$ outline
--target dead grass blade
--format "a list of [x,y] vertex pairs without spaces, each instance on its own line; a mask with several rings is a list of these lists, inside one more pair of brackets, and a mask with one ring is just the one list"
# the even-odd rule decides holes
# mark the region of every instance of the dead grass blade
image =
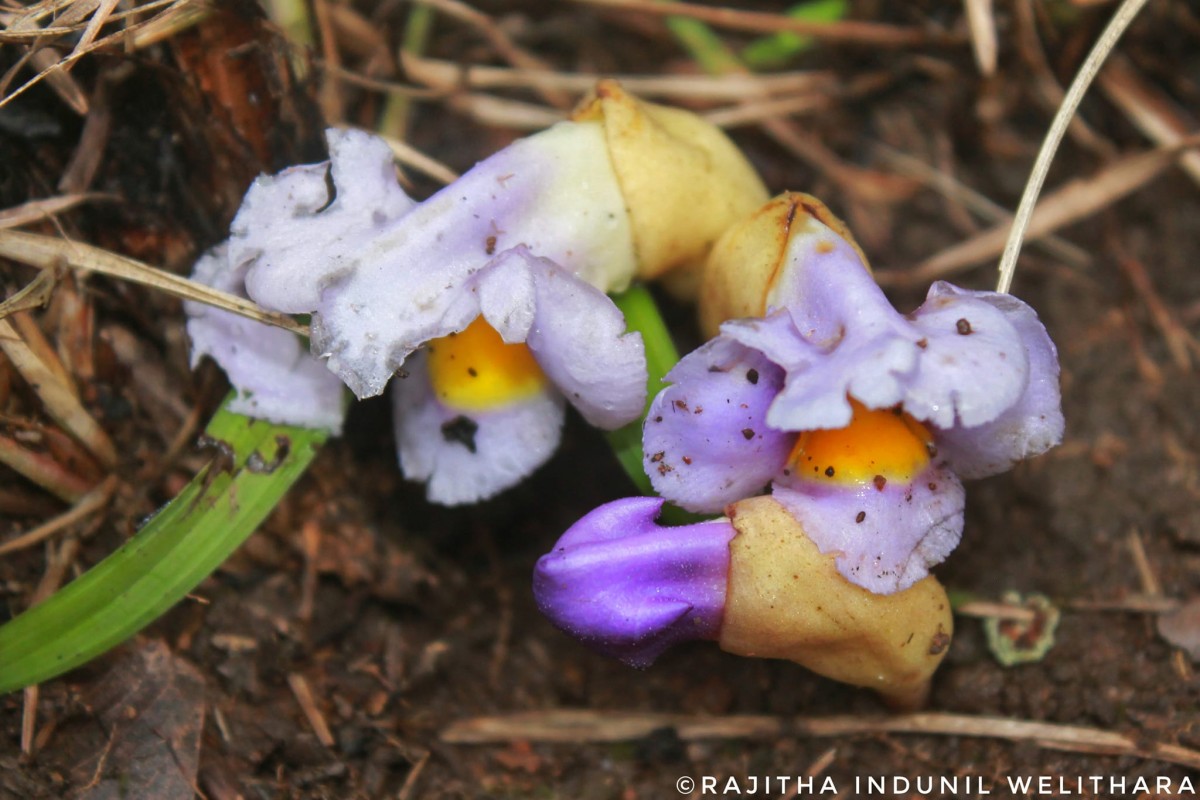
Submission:
[[112,468],[117,464],[117,453],[112,441],[82,404],[71,389],[62,383],[51,368],[42,360],[7,319],[0,319],[0,347],[28,384],[33,387],[46,410],[47,414],[81,443],[107,467]]
[[789,735],[823,738],[894,733],[974,737],[1030,742],[1047,749],[1139,757],[1200,769],[1200,751],[1175,745],[1138,742],[1128,735],[1100,729],[993,717],[942,713],[922,713],[884,717],[844,716],[787,718],[761,715],[701,717],[676,714],[562,709],[466,719],[452,724],[441,732],[441,740],[455,744],[490,744],[519,740],[559,743],[586,743],[624,741],[642,738],[662,728],[671,728],[683,741],[710,739],[772,738]]
[[0,229],[0,256],[45,269],[52,269],[60,265],[89,272],[95,272],[153,288],[183,299],[204,303],[268,324],[307,336],[308,327],[283,314],[265,311],[251,301],[164,271],[138,261],[93,246],[51,237]]
[[718,27],[761,33],[790,32],[830,41],[839,41],[884,47],[904,47],[938,45],[949,46],[963,43],[962,37],[944,32],[858,21],[817,22],[793,19],[784,15],[740,10],[732,8],[699,6],[683,2],[660,2],[656,0],[571,0],[577,3],[599,7],[641,12],[658,16],[677,16],[700,20]]
[[20,312],[43,307],[49,300],[57,281],[55,274],[52,270],[42,270],[30,283],[10,296],[0,304],[0,321]]
[[996,72],[998,48],[992,0],[964,0],[967,21],[976,62],[983,76],[990,77]]
[[[833,91],[837,86],[837,77],[830,71],[795,71],[764,75],[733,73],[722,75],[612,75],[635,96],[710,101],[738,101],[750,96],[770,97]],[[553,88],[579,96],[591,91],[601,76],[592,74],[555,72],[476,65],[461,65],[453,62],[420,57],[405,53],[401,56],[405,74],[412,80],[443,91],[536,88]]]
[[[512,65],[526,70],[552,72],[551,65],[518,46],[509,35],[488,16],[458,0],[418,0],[418,2],[436,9],[440,12],[471,26],[484,35],[498,54]],[[558,109],[569,109],[574,100],[566,93],[553,87],[541,86],[536,88],[545,101]]]
[[[1103,169],[1093,177],[1071,180],[1044,199],[1020,227],[1023,239],[1036,240],[1067,225],[1088,217],[1147,184],[1167,169],[1174,161],[1184,146],[1191,146],[1196,143],[1190,139],[1181,146],[1162,148],[1125,157]],[[1004,252],[1006,240],[1011,242],[1012,231],[1018,229],[1016,222],[993,227],[977,236],[949,248],[916,266],[906,278],[916,282],[923,282],[944,277],[989,260]],[[1001,286],[1005,292],[1011,283],[1011,269],[1009,279]]]
[[46,219],[54,215],[71,209],[84,203],[102,199],[115,199],[110,195],[99,193],[76,193],[29,201],[0,211],[0,229],[18,227]]
[[[953,201],[961,204],[986,222],[995,223],[1010,223],[1012,216],[1008,210],[954,177],[908,154],[900,152],[880,143],[875,143],[874,150],[889,168],[900,174],[920,180],[923,184]],[[1062,262],[1079,267],[1087,266],[1093,261],[1087,251],[1060,237],[1050,234],[1034,242],[1048,253]],[[881,272],[876,276],[881,285],[908,284],[910,273],[893,271]]]
[[115,490],[118,482],[116,475],[112,475],[82,496],[72,508],[23,534],[0,544],[0,556],[36,545],[95,513],[107,505]]
[[[1102,91],[1129,118],[1130,122],[1154,143],[1167,146],[1177,144],[1190,134],[1195,133],[1195,126],[1188,121],[1183,113],[1166,94],[1146,81],[1127,58],[1114,57],[1097,78]],[[1200,153],[1186,152],[1179,156],[1179,165],[1196,183],[1200,185]]]

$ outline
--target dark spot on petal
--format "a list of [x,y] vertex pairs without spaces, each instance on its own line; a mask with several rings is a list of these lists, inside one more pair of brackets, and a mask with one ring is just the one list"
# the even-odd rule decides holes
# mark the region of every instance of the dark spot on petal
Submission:
[[926,442],[926,447],[928,454],[931,459],[936,458],[938,451],[936,445],[931,441]]
[[835,470],[833,466],[829,466],[825,469],[824,474],[828,477],[833,477],[835,474]]
[[650,462],[655,463],[662,461],[665,455],[665,451],[659,451],[651,456]]
[[445,423],[441,427],[442,434],[446,442],[462,444],[472,453],[476,453],[476,445],[475,436],[478,430],[478,423],[467,417],[461,415]]
[[752,384],[757,385],[759,378],[759,374],[757,370],[752,368],[747,371],[746,376],[747,380]]
[[674,406],[679,409],[685,411],[689,410],[687,402],[681,399],[674,401]]
[[687,456],[683,456],[682,459],[683,463],[687,465],[691,465],[692,461],[691,457]]
[[936,491],[937,489],[937,484],[933,482],[931,482],[927,484],[927,486],[930,491]]
[[742,434],[744,438],[748,440],[752,439],[755,435],[755,431],[750,428],[746,428],[742,430]]
[[972,328],[970,322],[965,318],[961,318],[956,321],[956,329],[959,335],[968,335],[972,333]]
[[866,511],[859,511],[855,518],[855,523],[862,523],[866,518]]
[[929,655],[939,655],[946,651],[951,641],[950,635],[943,631],[939,625],[939,630],[931,639],[928,651]]
[[485,241],[485,251],[487,255],[493,255],[495,251],[497,243],[497,237],[494,235],[489,235]]
[[698,406],[694,409],[693,413],[698,415],[699,414],[703,413],[703,409],[704,410],[702,406]]
[[916,342],[917,346],[921,349],[926,349],[928,346],[928,341],[925,337]]
[[478,376],[477,370],[473,367],[468,367],[467,372],[470,377],[474,378]]
[[873,479],[873,483],[877,491],[881,491],[885,488],[887,481],[886,477],[879,475],[875,475]]
[[669,472],[673,471],[673,467],[672,467],[664,462],[659,464],[657,469],[658,469],[659,474],[664,476]]
[[662,416],[657,416],[653,419],[656,423],[660,423],[664,421]]

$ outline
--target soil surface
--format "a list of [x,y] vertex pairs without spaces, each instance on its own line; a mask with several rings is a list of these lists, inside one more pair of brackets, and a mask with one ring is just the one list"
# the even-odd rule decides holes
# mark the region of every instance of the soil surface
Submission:
[[[344,437],[331,443],[259,531],[185,602],[112,654],[39,688],[30,751],[21,752],[27,694],[0,697],[0,797],[253,798],[651,798],[753,794],[769,797],[918,795],[918,785],[867,785],[884,775],[961,781],[933,796],[1010,796],[1010,777],[1046,778],[1042,796],[1184,796],[1200,779],[1200,690],[1186,646],[1199,655],[1200,615],[1171,617],[1172,641],[1159,634],[1160,618],[1200,594],[1200,380],[1199,171],[1180,162],[1058,232],[1057,245],[1026,244],[1013,291],[1036,308],[1061,352],[1067,437],[1060,448],[1007,474],[970,485],[964,542],[936,572],[959,606],[954,639],[916,733],[901,731],[874,694],[821,679],[789,663],[736,658],[704,643],[677,647],[640,673],[590,653],[539,616],[529,590],[532,565],[570,524],[596,505],[633,492],[600,435],[572,416],[559,452],[525,484],[475,508],[432,507],[396,467],[387,400],[355,404]],[[82,117],[46,79],[0,109],[0,209],[58,194],[61,185],[103,196],[24,229],[88,242],[186,275],[198,254],[223,238],[242,194],[256,173],[323,158],[321,131],[329,121],[372,129],[390,107],[379,83],[420,87],[395,64],[410,3],[323,4],[315,51],[293,45],[253,4],[222,4],[206,19],[134,51],[107,45],[78,60],[70,77],[91,103]],[[903,155],[1012,210],[1061,93],[1113,11],[1113,4],[1014,1],[994,8],[999,67],[986,78],[977,66],[963,4],[851,2],[847,18],[918,34],[895,43],[864,42],[861,31],[815,42],[778,69],[820,71],[830,83],[813,105],[773,127],[757,118],[729,129],[774,190],[808,190],[847,220],[900,309],[918,305],[930,279],[915,266],[991,226],[959,192],[939,193]],[[62,273],[49,306],[31,315],[78,381],[88,408],[120,448],[117,493],[107,510],[65,532],[79,543],[72,569],[83,570],[122,543],[209,460],[195,439],[226,390],[212,364],[190,371],[180,302],[141,286]],[[486,2],[470,12],[440,1],[424,56],[451,64],[541,67],[560,73],[678,76],[701,71],[657,14],[584,3]],[[579,98],[579,91],[542,92],[519,86],[419,92],[409,108],[408,143],[460,172]],[[1150,3],[1117,49],[1122,64],[1187,126],[1200,116],[1200,17],[1191,3]],[[1156,147],[1102,85],[1090,93],[1050,172],[1047,192]],[[989,649],[983,617],[1010,592],[1045,595],[1061,615],[1053,645],[1040,660],[1004,667]],[[0,531],[9,539],[62,512],[67,504],[0,467]],[[41,545],[0,556],[4,618],[26,609],[47,568],[47,548]],[[0,362],[0,429],[53,424],[7,360]],[[969,288],[993,288],[996,254],[945,276]],[[33,75],[16,43],[0,49],[7,94]],[[689,310],[663,298],[681,348],[698,343]],[[558,743],[533,734],[563,708],[582,712]],[[491,742],[461,743],[463,724],[502,714]],[[30,282],[36,270],[0,260],[6,297]],[[1070,744],[1056,735],[990,719],[1077,726]],[[736,101],[664,98],[699,110],[738,109]],[[723,42],[738,50],[758,34],[714,27]],[[427,197],[439,184],[410,170],[413,194]],[[737,4],[778,14],[784,3]],[[94,464],[81,464],[84,479],[103,477]]]

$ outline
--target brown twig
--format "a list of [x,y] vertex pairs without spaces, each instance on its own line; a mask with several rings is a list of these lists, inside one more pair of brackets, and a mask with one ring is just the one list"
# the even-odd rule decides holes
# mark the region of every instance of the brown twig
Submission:
[[100,484],[82,496],[72,508],[25,533],[13,539],[0,543],[0,557],[16,551],[30,547],[54,535],[100,510],[108,503],[117,486],[117,476],[111,475]]
[[308,683],[300,673],[288,673],[287,681],[303,713],[321,744],[327,748],[331,748],[337,743],[321,711],[317,706]]

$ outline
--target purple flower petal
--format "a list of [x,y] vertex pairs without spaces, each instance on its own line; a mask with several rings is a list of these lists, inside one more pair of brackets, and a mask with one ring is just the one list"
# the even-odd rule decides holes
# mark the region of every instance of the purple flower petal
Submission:
[[673,383],[657,395],[648,413],[643,432],[644,466],[657,492],[683,508],[698,512],[720,512],[728,502],[760,493],[783,467],[795,437],[773,429],[766,424],[766,409],[781,387],[782,371],[759,353],[721,336],[682,359],[665,378]]
[[[345,398],[342,383],[305,349],[300,338],[293,333],[204,304],[189,301],[185,303],[187,330],[192,342],[192,367],[205,355],[211,356],[225,371],[237,394],[229,407],[234,412],[276,423],[340,432],[345,414]],[[244,297],[244,277],[247,265],[233,263],[224,244],[202,256],[196,265],[192,277],[201,283]]]
[[501,252],[520,245],[557,262],[590,284],[605,289],[624,288],[636,267],[628,217],[598,123],[564,123],[503,149],[425,202],[407,208],[392,172],[391,154],[380,141],[359,133],[330,133],[332,176],[338,196],[326,206],[323,169],[311,167],[290,171],[274,179],[260,179],[235,222],[234,236],[243,252],[255,258],[247,280],[250,296],[265,307],[295,312],[312,312],[312,346],[360,398],[378,394],[412,351],[426,341],[463,329],[474,315],[462,302],[467,280]]
[[559,628],[601,653],[636,667],[648,667],[661,653],[676,643],[697,639],[715,639],[720,631],[729,565],[729,543],[736,532],[727,519],[676,527],[659,527],[655,521],[664,501],[656,498],[628,498],[601,506],[576,523],[562,536],[553,551],[540,559],[534,571],[533,588],[538,607]]
[[908,382],[904,399],[904,409],[917,418],[938,428],[947,429],[956,425],[974,427],[993,420],[1017,403],[1027,385],[1029,360],[1021,336],[1001,311],[973,293],[938,290],[949,285],[943,283],[932,286],[925,303],[912,314],[912,325],[922,333],[922,352],[918,369]]
[[962,533],[965,492],[959,479],[945,466],[931,465],[909,484],[893,480],[880,487],[870,484],[854,487],[842,487],[784,480],[775,484],[773,496],[790,512],[822,553],[837,553],[838,571],[850,581],[880,595],[901,591],[927,576],[929,567],[941,562],[957,545]]
[[412,480],[428,482],[427,496],[430,501],[446,505],[473,503],[490,497],[518,483],[546,461],[558,446],[564,415],[564,402],[556,392],[548,391],[494,410],[466,412],[448,407],[437,400],[431,385],[424,352],[418,352],[409,359],[407,377],[398,381],[392,394],[398,454],[405,476]]
[[970,296],[1001,311],[1020,337],[1022,348],[1028,360],[1028,377],[1022,395],[996,418],[976,427],[957,426],[940,431],[938,438],[939,453],[965,479],[981,478],[1007,470],[1017,462],[1043,453],[1061,442],[1064,429],[1057,353],[1054,344],[1032,308],[1011,295],[988,292],[971,292],[940,282],[932,287],[930,296]]
[[609,297],[547,259],[534,257],[522,246],[502,255],[478,273],[472,284],[478,289],[479,306],[485,319],[508,343],[525,342],[545,374],[592,425],[612,430],[636,419],[645,407],[647,376],[644,349],[640,333],[627,333],[623,315]]

